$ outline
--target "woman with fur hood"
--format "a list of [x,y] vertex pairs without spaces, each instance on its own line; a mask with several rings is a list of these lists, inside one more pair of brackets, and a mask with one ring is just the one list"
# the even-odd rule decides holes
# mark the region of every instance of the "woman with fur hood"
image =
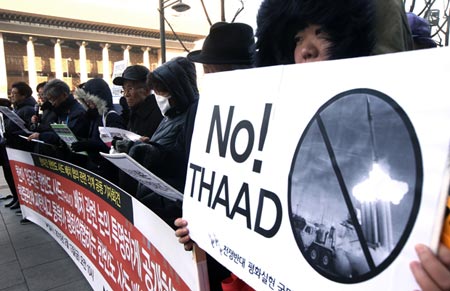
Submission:
[[[399,8],[399,1],[364,0],[264,0],[258,13],[257,20],[258,28],[256,34],[258,40],[256,44],[257,48],[256,66],[267,66],[298,63],[365,56],[373,54],[406,50],[411,48],[411,34],[408,28],[404,29],[406,16]],[[450,248],[441,243],[437,254],[433,253],[427,246],[420,244],[415,247],[419,260],[410,263],[411,270],[417,282],[423,290],[450,290]],[[376,23],[375,18],[374,5],[377,5]],[[389,23],[398,23],[401,25],[393,26]],[[377,37],[375,47],[375,33]]]
[[89,122],[89,132],[88,139],[79,141],[72,144],[72,150],[76,152],[86,151],[90,159],[87,166],[88,169],[102,175],[106,174],[107,179],[116,179],[116,173],[111,169],[116,169],[100,155],[100,152],[109,153],[109,147],[100,139],[99,127],[112,127],[125,129],[126,127],[121,116],[113,110],[112,95],[111,91],[108,85],[103,79],[96,78],[88,81],[77,88],[75,92],[76,99],[81,103],[86,110],[86,117]]
[[[375,8],[372,0],[286,0],[267,0],[262,2],[257,17],[257,23],[258,27],[256,32],[257,44],[256,65],[260,67],[276,65],[357,57],[370,55],[375,45]],[[310,34],[314,39],[309,41]]]

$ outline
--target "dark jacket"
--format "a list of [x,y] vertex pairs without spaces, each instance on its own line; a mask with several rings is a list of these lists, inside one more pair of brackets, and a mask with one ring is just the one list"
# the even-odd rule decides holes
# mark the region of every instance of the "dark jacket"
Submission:
[[35,131],[39,132],[43,132],[51,130],[51,128],[50,124],[57,122],[57,118],[56,114],[52,105],[49,101],[45,101],[41,106],[42,114],[39,118],[39,119],[36,129],[35,127]]
[[[20,138],[19,135],[23,135],[27,136],[28,134],[23,131],[20,127],[10,120],[6,119],[5,122],[5,129],[6,145],[18,149],[28,151],[32,151],[32,145],[24,139]],[[21,102],[15,104],[13,110],[25,123],[25,128],[29,129],[31,122],[31,118],[35,113],[35,106],[36,102],[34,98],[30,96],[31,97],[26,98]]]
[[[19,103],[14,105],[13,111],[24,121],[25,121],[25,125],[28,129],[31,122],[31,118],[35,113],[35,108],[36,102],[34,98],[32,97],[28,97],[23,100],[23,101]],[[23,134],[22,131],[16,124],[9,120],[5,121],[5,130],[10,134]]]
[[[56,115],[56,123],[65,123],[71,130],[74,135],[79,139],[88,138],[88,128],[89,124],[86,118],[85,114],[85,110],[79,102],[74,99],[73,95],[69,95],[67,99],[64,101],[57,107],[53,109]],[[40,133],[39,139],[47,143],[55,145],[59,145],[61,141],[57,134],[51,130]]]
[[[109,147],[101,140],[100,136],[99,127],[113,127],[125,129],[125,125],[121,116],[113,110],[112,95],[111,91],[107,83],[102,79],[91,79],[75,91],[76,99],[85,107],[86,111],[85,116],[89,123],[89,127],[88,137],[72,144],[72,150],[76,152],[81,152],[86,151],[89,157],[85,164],[87,169],[107,179],[115,182],[118,177],[118,169],[108,161],[101,156],[100,152],[109,153]],[[94,103],[96,108],[92,109],[87,106],[88,102]]]
[[155,99],[154,95],[149,95],[142,103],[133,108],[130,108],[130,112],[128,126],[127,125],[128,130],[133,132],[142,136],[151,137],[156,130],[163,117],[162,118],[161,112],[158,107]]
[[[113,110],[112,95],[111,91],[107,83],[102,79],[91,79],[84,84],[82,88],[78,88],[75,93],[76,97],[85,108],[86,110],[86,118],[89,122],[89,126],[88,139],[83,141],[83,145],[80,144],[79,151],[87,151],[98,155],[98,152],[109,152],[109,147],[100,139],[99,127],[112,127],[126,129],[122,118],[118,113]],[[96,109],[89,109],[87,105],[88,100],[92,102],[96,105]]]
[[[171,98],[175,99],[176,105],[168,110],[163,120],[151,139],[149,144],[144,143],[136,144],[130,149],[130,155],[155,174],[179,190],[183,192],[185,182],[188,157],[188,147],[187,142],[192,134],[193,127],[192,118],[195,117],[196,107],[199,96],[196,81],[196,74],[194,64],[190,62],[184,57],[180,57],[172,60],[159,67],[153,71],[154,76],[162,82],[169,91]],[[137,198],[151,209],[172,227],[174,219],[181,216],[181,203],[168,200],[154,193],[149,189],[141,185],[138,188]]]

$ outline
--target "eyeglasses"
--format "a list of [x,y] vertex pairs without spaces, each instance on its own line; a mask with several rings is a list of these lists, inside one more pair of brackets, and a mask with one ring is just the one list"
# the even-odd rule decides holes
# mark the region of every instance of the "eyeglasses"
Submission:
[[128,93],[129,92],[143,88],[144,87],[128,87],[124,88],[119,92],[123,95]]

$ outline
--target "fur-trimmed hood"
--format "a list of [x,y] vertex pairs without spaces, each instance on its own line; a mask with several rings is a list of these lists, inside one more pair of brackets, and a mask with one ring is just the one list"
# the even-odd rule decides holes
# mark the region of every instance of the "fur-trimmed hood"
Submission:
[[319,25],[330,36],[330,40],[333,45],[329,48],[330,59],[338,59],[371,55],[375,41],[375,34],[374,25],[375,11],[373,0],[263,0],[257,15],[256,46],[257,51],[256,58],[256,67],[294,63],[295,35],[309,25]]
[[87,108],[87,101],[91,101],[95,104],[100,115],[102,115],[106,113],[113,108],[112,98],[112,94],[110,88],[106,82],[103,79],[97,78],[88,81],[75,90],[75,94],[76,98],[86,110]]

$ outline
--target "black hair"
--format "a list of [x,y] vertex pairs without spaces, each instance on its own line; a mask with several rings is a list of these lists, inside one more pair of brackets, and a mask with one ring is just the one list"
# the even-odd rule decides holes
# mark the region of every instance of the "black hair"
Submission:
[[256,61],[256,66],[265,66],[294,63],[295,35],[310,25],[318,25],[328,35],[331,45],[328,51],[331,59],[340,59],[370,55],[375,44],[375,32],[374,28],[375,12],[373,0],[264,0],[259,9],[257,19],[258,27],[256,33],[257,40],[256,45],[257,50]]
[[13,88],[17,89],[18,93],[26,98],[28,98],[32,96],[32,90],[30,86],[26,83],[21,81],[20,82],[16,82],[12,84],[11,88]]
[[39,89],[44,87],[47,83],[47,81],[46,81],[39,83],[36,87],[36,91],[39,91]]

